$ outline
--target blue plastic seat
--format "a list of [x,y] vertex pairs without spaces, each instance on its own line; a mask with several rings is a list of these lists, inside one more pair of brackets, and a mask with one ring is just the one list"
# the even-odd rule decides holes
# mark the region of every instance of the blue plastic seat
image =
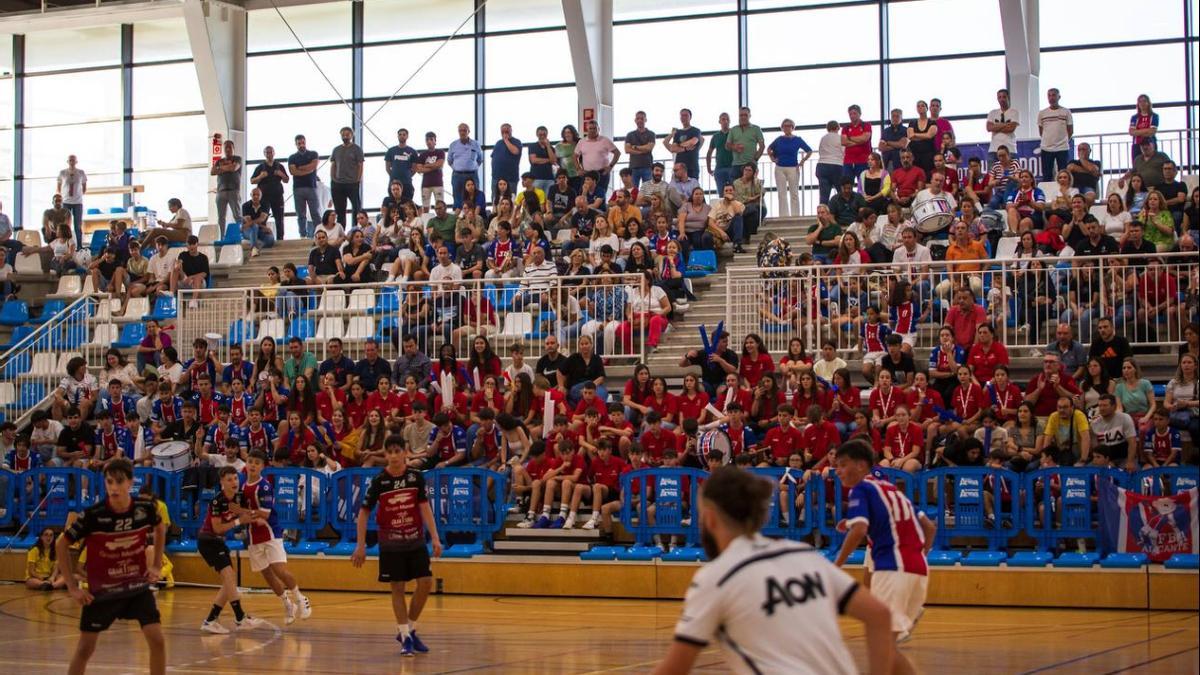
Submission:
[[696,547],[678,547],[661,556],[661,559],[665,561],[684,562],[703,562],[707,561],[707,556],[702,548]]
[[962,562],[963,566],[984,567],[997,567],[1007,559],[1007,554],[1002,551],[986,551],[978,550],[969,552]]
[[39,325],[43,324],[51,319],[60,312],[64,310],[66,306],[66,300],[49,300],[43,305],[41,313],[36,317],[31,318],[28,323],[35,325]]
[[14,403],[18,408],[27,410],[36,406],[42,402],[46,397],[46,389],[44,384],[40,382],[31,382],[22,384],[18,392]]
[[254,322],[243,319],[238,319],[231,322],[228,332],[228,337],[230,344],[239,344],[243,342],[252,341],[256,339],[256,328]]
[[99,255],[107,246],[109,235],[109,230],[98,230],[93,231],[89,246],[90,250],[94,256]]
[[10,300],[5,302],[0,308],[0,325],[13,326],[21,326],[29,322],[30,316],[28,303],[22,300]]
[[176,318],[178,314],[176,299],[172,296],[158,296],[155,300],[152,309],[150,313],[141,318],[144,321],[152,320],[161,322],[167,320]]
[[240,227],[237,223],[230,223],[225,228],[224,235],[219,241],[215,242],[215,246],[236,245],[240,245],[243,239]]
[[1010,567],[1045,567],[1051,564],[1053,560],[1053,556],[1051,553],[1042,551],[1022,551],[1014,553],[1008,560],[1006,564]]
[[1138,569],[1148,564],[1148,558],[1145,553],[1109,553],[1100,563],[1100,567],[1108,569]]
[[14,347],[36,330],[36,326],[17,326],[9,338],[0,348],[6,350]]
[[124,207],[110,207],[109,213],[113,215],[118,215],[127,213],[127,209]]
[[932,566],[953,566],[960,562],[962,558],[962,553],[958,551],[946,550],[934,550],[929,553],[927,557],[928,564]]
[[1168,569],[1196,569],[1200,568],[1200,555],[1194,554],[1174,554],[1164,563],[1164,567]]
[[700,278],[716,273],[717,269],[717,257],[715,251],[709,250],[693,250],[688,258],[684,275],[685,278]]
[[375,306],[367,310],[368,315],[378,315],[394,313],[399,310],[400,303],[398,289],[390,288],[384,290],[377,294]]
[[8,362],[4,364],[3,371],[3,378],[6,380],[16,380],[20,375],[29,371],[31,367],[31,356],[27,349],[13,355]]
[[306,340],[313,337],[315,333],[314,322],[310,319],[296,318],[291,321],[287,336],[288,339],[295,337],[302,340]]
[[663,550],[658,546],[644,546],[636,545],[625,549],[618,550],[616,556],[617,560],[626,561],[649,561],[659,557],[663,554]]
[[1077,552],[1065,552],[1053,561],[1053,567],[1074,568],[1089,568],[1096,564],[1100,557],[1098,553],[1092,552],[1081,553]]
[[590,550],[580,553],[579,557],[581,560],[602,561],[611,561],[616,560],[617,553],[625,548],[618,546],[593,546]]
[[146,338],[146,331],[143,322],[125,324],[122,328],[118,340],[113,343],[113,347],[120,349],[127,349],[135,347],[139,345],[142,339]]
[[296,275],[297,279],[303,280],[307,280],[309,275],[309,270],[307,265],[302,265],[297,267],[296,271]]
[[100,209],[95,207],[86,209],[87,215],[101,215],[102,213]]

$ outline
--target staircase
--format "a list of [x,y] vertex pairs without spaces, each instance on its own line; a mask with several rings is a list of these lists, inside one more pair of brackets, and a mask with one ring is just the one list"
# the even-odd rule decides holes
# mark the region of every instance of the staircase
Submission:
[[577,558],[579,554],[585,552],[602,540],[599,530],[584,530],[577,527],[571,530],[555,529],[523,529],[515,526],[519,518],[507,520],[502,539],[498,537],[493,543],[494,552],[498,554],[517,555],[562,556]]

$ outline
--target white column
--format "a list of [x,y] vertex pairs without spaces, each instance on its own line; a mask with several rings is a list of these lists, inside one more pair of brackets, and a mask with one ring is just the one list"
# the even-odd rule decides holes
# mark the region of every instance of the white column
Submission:
[[1019,111],[1022,122],[1017,131],[1018,139],[1037,138],[1037,115],[1041,107],[1042,95],[1039,82],[1040,64],[1039,0],[999,0],[1002,29],[1005,45],[1006,64],[1009,76],[1011,106]]
[[582,125],[585,110],[592,110],[599,125],[599,134],[613,137],[612,105],[613,101],[613,74],[612,4],[610,0],[562,0],[563,8],[578,96],[579,121]]
[[[206,0],[183,0],[183,14],[201,93],[209,135],[220,133],[224,140],[234,140],[237,154],[245,158],[258,155],[245,147],[246,94],[246,17],[244,9],[228,4]],[[208,222],[216,222],[215,203],[210,197],[207,206]],[[215,190],[217,180],[213,176],[210,180],[210,190]],[[243,167],[243,180],[248,180],[248,171]]]

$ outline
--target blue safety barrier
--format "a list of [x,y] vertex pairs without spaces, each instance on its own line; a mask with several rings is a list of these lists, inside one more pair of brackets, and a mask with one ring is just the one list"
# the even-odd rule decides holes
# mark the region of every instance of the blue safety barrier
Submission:
[[683,553],[698,559],[699,548],[698,497],[697,491],[708,472],[692,468],[646,468],[625,474],[621,477],[623,502],[620,516],[623,526],[634,536],[635,545],[629,548],[612,550],[617,560],[650,560],[663,555],[662,549],[653,542],[655,535],[684,537]]
[[821,490],[816,486],[823,481],[818,478],[802,483],[805,472],[778,467],[755,468],[750,471],[771,481],[774,487],[767,521],[761,531],[767,536],[799,540],[811,534],[816,527],[820,505],[817,499]]
[[920,482],[925,483],[929,496],[925,502],[927,506],[937,506],[932,516],[938,526],[933,545],[936,551],[950,550],[953,539],[967,537],[986,540],[988,551],[1006,550],[1008,541],[1022,529],[1021,476],[1010,470],[985,467],[944,467],[920,473]]
[[[382,469],[370,468],[348,468],[335,473],[332,478],[327,500],[327,518],[339,536],[339,542],[325,549],[325,555],[351,555],[357,543],[356,529],[358,513],[371,481]],[[375,514],[373,510],[368,522],[368,533],[376,530]],[[379,549],[375,546],[367,549],[368,554],[375,555]]]
[[1128,485],[1122,485],[1143,494],[1153,495],[1174,494],[1196,487],[1200,484],[1200,471],[1196,467],[1175,466],[1151,468],[1143,470],[1133,475]]
[[305,554],[314,554],[324,551],[329,545],[325,542],[317,541],[317,535],[328,523],[328,510],[325,505],[328,500],[331,480],[328,474],[310,468],[288,467],[264,469],[264,475],[272,484],[274,501],[273,509],[280,528],[286,532],[293,532],[297,535],[294,541],[289,538],[285,543],[285,549],[288,553]]
[[1096,499],[1099,480],[1111,480],[1121,487],[1127,487],[1128,474],[1120,470],[1095,467],[1055,467],[1029,472],[1023,476],[1024,506],[1024,530],[1035,539],[1038,551],[1055,551],[1061,542],[1069,540],[1098,538],[1098,512]]
[[45,527],[63,528],[70,513],[79,512],[96,503],[103,478],[97,473],[80,468],[58,467],[40,467],[22,473],[26,480],[19,482],[17,515],[23,523],[28,519],[28,524],[21,538],[13,542],[14,547],[28,547],[33,545],[39,532]]
[[[19,524],[17,521],[18,511],[17,486],[20,480],[17,474],[7,471],[0,471],[0,506],[3,510],[3,514],[0,514],[0,528],[6,529]],[[0,547],[8,546],[13,539],[13,535],[0,535]]]
[[[478,467],[455,467],[428,471],[424,475],[429,500],[443,547],[443,558],[467,558],[487,551],[491,546],[495,534],[503,525],[507,513],[506,496],[509,477],[501,473]],[[450,544],[451,533],[473,535],[473,542]]]

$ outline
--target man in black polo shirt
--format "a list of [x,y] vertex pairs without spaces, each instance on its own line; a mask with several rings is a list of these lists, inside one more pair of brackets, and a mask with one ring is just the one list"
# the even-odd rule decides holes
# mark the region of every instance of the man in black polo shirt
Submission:
[[1104,317],[1097,322],[1097,336],[1090,345],[1088,357],[1098,359],[1111,379],[1115,380],[1120,379],[1123,361],[1133,355],[1130,343],[1124,336],[1116,335],[1112,318]]
[[1167,206],[1171,213],[1177,228],[1181,225],[1188,195],[1188,189],[1185,183],[1177,180],[1177,166],[1172,160],[1167,160],[1163,165],[1163,182],[1158,189],[1164,198]]
[[343,263],[339,252],[333,247],[329,245],[327,234],[323,231],[318,231],[315,236],[316,246],[310,252],[308,259],[309,274],[308,279],[310,284],[319,285],[330,284],[345,278]]
[[284,234],[284,192],[283,183],[289,182],[289,176],[287,170],[282,163],[275,160],[275,152],[273,146],[266,146],[264,150],[264,161],[258,164],[251,175],[250,182],[263,192],[261,198],[266,204],[272,213],[275,223],[275,235],[273,239],[283,240]]
[[56,442],[55,460],[62,466],[71,467],[85,467],[92,454],[95,437],[94,429],[82,421],[81,411],[76,407],[72,406],[65,412],[65,422]]
[[[174,294],[179,288],[195,290],[206,288],[210,271],[208,257],[199,251],[199,239],[194,235],[190,235],[187,240],[187,247],[185,252],[178,257],[172,279],[171,293]],[[191,300],[189,306],[193,308],[197,306],[196,300]]]
[[566,357],[559,352],[559,343],[556,336],[551,335],[545,338],[544,345],[544,352],[535,365],[535,374],[545,377],[549,382],[551,387],[559,387],[558,374],[566,361]]
[[912,385],[915,375],[916,369],[913,357],[902,350],[903,340],[899,334],[890,333],[885,340],[886,352],[879,364],[880,369],[889,371],[896,386],[905,389]]
[[1086,237],[1077,243],[1075,250],[1076,256],[1091,256],[1114,255],[1119,252],[1119,247],[1115,239],[1109,235],[1105,234],[1103,225],[1093,219],[1084,225]]
[[318,193],[316,171],[319,165],[319,157],[317,152],[307,149],[305,136],[297,134],[295,141],[297,152],[288,157],[288,168],[294,178],[293,189],[294,206],[301,238],[310,238],[321,220],[320,201]]
[[327,373],[332,373],[338,388],[348,391],[353,380],[352,376],[357,368],[355,362],[343,354],[343,343],[341,339],[335,337],[327,341],[326,347],[328,358],[320,363],[318,371],[322,379]]
[[242,224],[241,228],[243,239],[251,244],[251,258],[258,256],[261,248],[269,248],[275,245],[275,236],[267,221],[270,214],[271,207],[263,199],[263,191],[257,187],[251,190],[251,198],[241,206]]
[[375,391],[377,387],[377,381],[379,377],[391,377],[391,364],[379,355],[379,343],[373,339],[367,339],[364,348],[365,357],[356,363],[355,372],[356,379],[361,383],[366,391]]

